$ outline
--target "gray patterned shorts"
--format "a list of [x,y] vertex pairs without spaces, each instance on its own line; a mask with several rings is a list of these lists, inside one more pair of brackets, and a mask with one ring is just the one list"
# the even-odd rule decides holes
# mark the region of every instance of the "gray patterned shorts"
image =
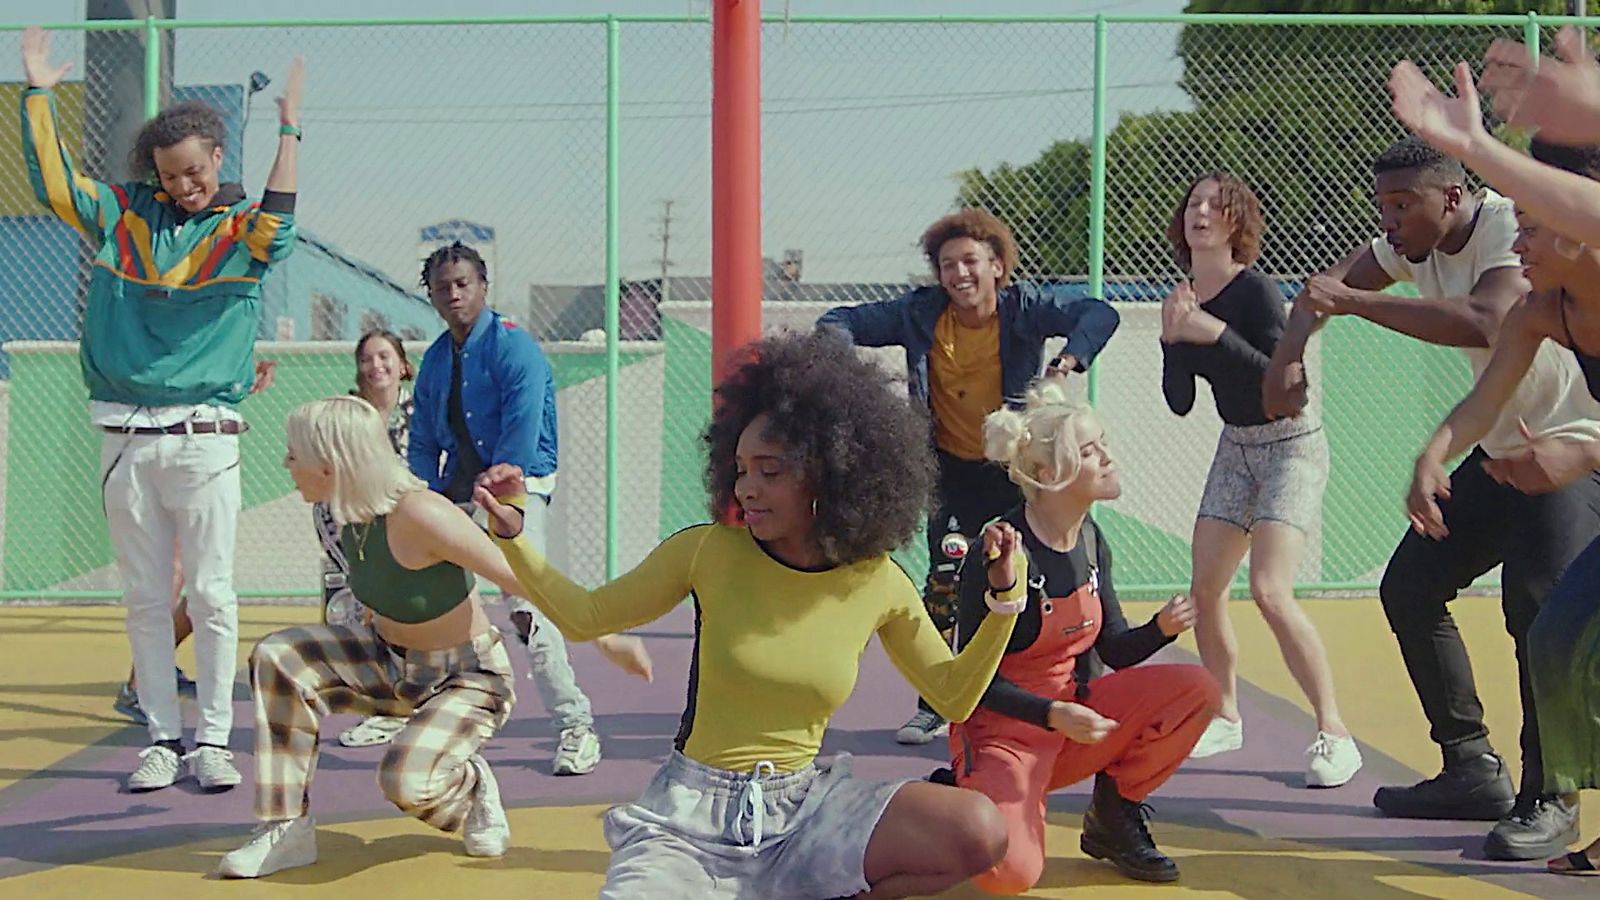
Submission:
[[1267,520],[1286,523],[1309,535],[1319,517],[1329,470],[1329,447],[1320,422],[1303,418],[1277,420],[1258,426],[1224,425],[1199,507],[1198,517],[1225,521],[1249,532],[1257,522]]
[[871,781],[850,776],[848,753],[783,774],[742,773],[708,767],[674,751],[636,802],[613,807],[603,818],[605,837],[612,850],[602,900],[667,900],[713,898],[760,898],[766,900],[852,896],[868,889],[863,870],[867,843],[887,805],[904,781]]

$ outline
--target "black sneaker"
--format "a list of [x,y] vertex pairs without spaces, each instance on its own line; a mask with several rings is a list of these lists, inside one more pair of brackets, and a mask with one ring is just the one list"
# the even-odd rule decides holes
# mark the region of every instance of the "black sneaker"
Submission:
[[1497,821],[1510,813],[1516,801],[1516,791],[1500,758],[1496,754],[1488,753],[1474,759],[1448,766],[1439,775],[1410,786],[1386,786],[1378,789],[1373,800],[1374,805],[1387,816],[1400,818]]
[[1141,881],[1165,883],[1179,880],[1178,866],[1155,846],[1146,824],[1152,809],[1148,805],[1127,800],[1121,797],[1110,777],[1101,772],[1096,777],[1091,804],[1084,817],[1079,847],[1088,856],[1110,862],[1125,876]]
[[1557,796],[1548,795],[1519,800],[1509,814],[1498,822],[1485,841],[1484,852],[1488,858],[1496,860],[1532,860],[1561,855],[1569,845],[1577,841],[1579,830],[1579,806],[1577,802],[1568,803]]

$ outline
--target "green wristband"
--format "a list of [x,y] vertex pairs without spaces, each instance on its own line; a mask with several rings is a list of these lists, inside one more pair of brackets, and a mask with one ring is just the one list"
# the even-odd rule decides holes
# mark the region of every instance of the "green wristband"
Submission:
[[298,126],[286,124],[281,124],[279,131],[280,135],[285,136],[291,136],[299,140],[303,139],[301,130]]

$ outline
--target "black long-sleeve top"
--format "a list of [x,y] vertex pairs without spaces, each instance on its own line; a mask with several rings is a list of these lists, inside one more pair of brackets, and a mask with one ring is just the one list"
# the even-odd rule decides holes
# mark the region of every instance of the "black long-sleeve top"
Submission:
[[1262,380],[1277,342],[1286,330],[1287,318],[1283,296],[1274,282],[1253,269],[1244,269],[1215,297],[1203,305],[1204,310],[1224,322],[1226,326],[1216,344],[1163,343],[1162,389],[1168,406],[1176,415],[1186,415],[1193,407],[1196,394],[1194,379],[1197,375],[1210,382],[1219,415],[1225,423],[1238,426],[1261,425],[1268,421],[1262,407]]
[[[1019,615],[1005,653],[1025,652],[1038,639],[1041,629],[1043,599],[1050,597],[1067,597],[1090,580],[1091,570],[1082,533],[1077,545],[1063,554],[1042,544],[1028,525],[1021,505],[1002,517],[1017,529],[1029,558],[1030,587],[1027,608]],[[1091,516],[1084,519],[1083,533],[1093,528],[1102,625],[1094,646],[1095,654],[1115,670],[1139,664],[1175,639],[1162,634],[1154,618],[1145,624],[1131,629],[1116,597],[1112,576],[1112,556],[1109,544]],[[1064,698],[1043,696],[997,674],[980,700],[980,707],[1047,729],[1050,704]],[[989,583],[980,543],[967,556],[961,573],[957,625],[957,646],[964,646],[990,611],[983,597]]]

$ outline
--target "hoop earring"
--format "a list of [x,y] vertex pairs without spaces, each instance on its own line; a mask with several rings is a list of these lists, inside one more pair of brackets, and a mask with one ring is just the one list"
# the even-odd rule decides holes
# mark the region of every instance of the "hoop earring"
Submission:
[[811,505],[811,513],[813,517],[817,517],[817,500],[814,498]]

